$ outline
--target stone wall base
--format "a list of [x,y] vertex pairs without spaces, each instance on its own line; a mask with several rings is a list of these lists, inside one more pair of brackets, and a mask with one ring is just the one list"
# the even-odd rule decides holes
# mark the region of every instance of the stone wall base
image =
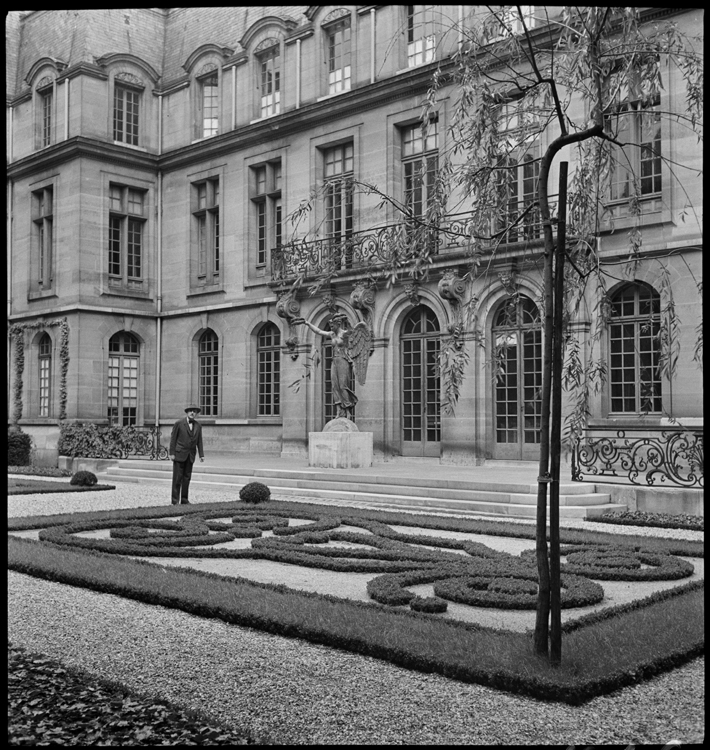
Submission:
[[704,490],[674,487],[646,487],[631,485],[618,485],[599,483],[595,485],[597,492],[611,493],[611,503],[622,503],[626,505],[629,511],[639,511],[651,513],[680,514],[688,514],[704,517]]

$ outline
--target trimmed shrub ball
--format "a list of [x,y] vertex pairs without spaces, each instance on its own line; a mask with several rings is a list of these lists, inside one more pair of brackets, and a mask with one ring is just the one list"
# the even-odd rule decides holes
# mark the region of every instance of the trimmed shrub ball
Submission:
[[245,502],[256,504],[268,501],[270,497],[270,489],[264,484],[257,482],[250,482],[240,489],[239,495],[240,499]]
[[89,471],[85,471],[77,471],[72,477],[70,481],[70,485],[87,486],[93,486],[97,484],[97,479],[96,475]]

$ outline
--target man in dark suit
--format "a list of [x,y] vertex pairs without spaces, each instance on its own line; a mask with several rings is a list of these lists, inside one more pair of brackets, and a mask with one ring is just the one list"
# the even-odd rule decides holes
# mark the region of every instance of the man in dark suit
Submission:
[[196,452],[199,451],[200,461],[204,462],[204,456],[202,440],[202,426],[195,420],[195,415],[201,411],[198,406],[188,406],[185,410],[186,416],[175,423],[172,430],[169,451],[169,457],[173,462],[172,504],[189,504],[188,493],[193,464],[196,457]]

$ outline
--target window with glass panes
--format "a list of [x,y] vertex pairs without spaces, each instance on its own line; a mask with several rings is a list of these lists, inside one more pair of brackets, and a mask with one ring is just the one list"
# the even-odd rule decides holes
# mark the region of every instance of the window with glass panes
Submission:
[[212,178],[193,184],[193,218],[195,225],[197,277],[198,283],[207,284],[213,283],[219,278],[220,270],[220,211],[219,207],[220,191],[219,178]]
[[113,133],[113,140],[131,145],[138,145],[139,139],[139,108],[140,92],[132,88],[116,84],[114,88]]
[[328,51],[328,93],[333,94],[350,90],[351,86],[351,22],[349,16],[329,26],[326,28]]
[[50,398],[52,347],[49,335],[45,333],[40,340],[38,354],[39,352],[39,417],[50,417]]
[[200,79],[199,83],[201,96],[201,136],[206,137],[213,136],[218,134],[218,108],[219,100],[218,75],[216,71],[209,75]]
[[535,6],[505,6],[497,12],[499,17],[502,22],[500,32],[500,36],[519,35],[524,33],[525,28],[530,29],[535,28],[536,24],[535,11]]
[[641,414],[662,412],[661,380],[659,371],[660,355],[659,331],[660,325],[660,296],[652,288],[642,285],[630,285],[621,290],[611,298],[608,328],[610,357],[609,364],[610,412],[615,413]]
[[497,164],[497,204],[494,211],[495,219],[493,224],[495,233],[508,229],[502,240],[506,242],[515,242],[541,237],[541,230],[537,197],[539,169],[539,118],[516,101],[511,101],[499,106],[496,111],[497,129],[502,136],[502,142],[505,153]]
[[347,143],[326,149],[323,153],[324,167],[324,193],[325,227],[326,236],[336,267],[352,267],[352,245],[350,240],[353,230],[353,178],[354,160],[353,143]]
[[208,330],[200,337],[198,351],[199,383],[199,406],[203,416],[218,416],[219,390],[218,380],[219,374],[219,354],[218,337],[212,330]]
[[109,230],[108,267],[109,285],[138,289],[143,285],[143,242],[145,220],[145,191],[126,186],[112,183],[109,187]]
[[40,91],[41,123],[41,140],[40,138],[41,147],[45,147],[51,145],[52,139],[53,107],[53,87],[50,86]]
[[139,346],[138,341],[132,334],[125,332],[120,332],[111,337],[109,344],[108,383],[108,420],[111,425],[137,425],[138,409]]
[[[431,202],[435,199],[438,168],[438,121],[434,119],[424,124],[420,123],[402,128],[402,158],[404,203],[414,219],[423,219]],[[416,221],[412,221],[409,229],[416,229],[418,225]],[[436,241],[433,234],[432,241]]]
[[412,67],[433,61],[435,52],[435,37],[433,19],[433,6],[421,5],[407,5],[406,9],[407,19],[407,57],[408,67]]
[[615,114],[610,117],[611,131],[619,145],[612,145],[613,163],[612,168],[610,197],[612,201],[625,200],[635,195],[642,197],[656,195],[662,193],[662,163],[661,118],[658,97],[652,103],[628,102],[621,104]]
[[280,110],[280,46],[277,44],[262,52],[258,56],[260,103],[260,116],[263,117],[278,114]]
[[535,444],[540,442],[542,371],[542,331],[539,310],[530,298],[521,295],[507,299],[495,316],[493,329],[494,353],[496,370],[495,385],[495,420],[496,440],[497,444]]
[[282,206],[281,187],[282,173],[280,160],[257,165],[251,168],[252,192],[252,200],[257,249],[256,256],[256,268],[264,268],[268,262],[270,251],[281,246],[282,240]]
[[52,286],[53,276],[53,248],[54,199],[52,187],[46,187],[32,193],[32,206],[34,235],[33,242],[35,253],[37,274],[36,281],[40,289],[48,289]]
[[257,337],[258,392],[258,416],[278,416],[280,412],[280,366],[281,362],[280,331],[274,323],[267,323],[261,329]]

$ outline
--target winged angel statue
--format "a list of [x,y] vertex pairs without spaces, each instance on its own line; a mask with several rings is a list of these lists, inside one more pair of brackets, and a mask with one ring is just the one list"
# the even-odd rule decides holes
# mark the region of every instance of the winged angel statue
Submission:
[[331,375],[333,402],[337,409],[336,417],[344,417],[352,420],[357,398],[349,387],[352,369],[360,386],[365,384],[369,356],[372,343],[372,334],[367,324],[362,321],[358,323],[351,330],[346,314],[336,313],[329,321],[330,331],[323,330],[300,317],[293,322],[297,324],[304,324],[315,333],[330,338],[333,346],[333,357],[331,367]]

